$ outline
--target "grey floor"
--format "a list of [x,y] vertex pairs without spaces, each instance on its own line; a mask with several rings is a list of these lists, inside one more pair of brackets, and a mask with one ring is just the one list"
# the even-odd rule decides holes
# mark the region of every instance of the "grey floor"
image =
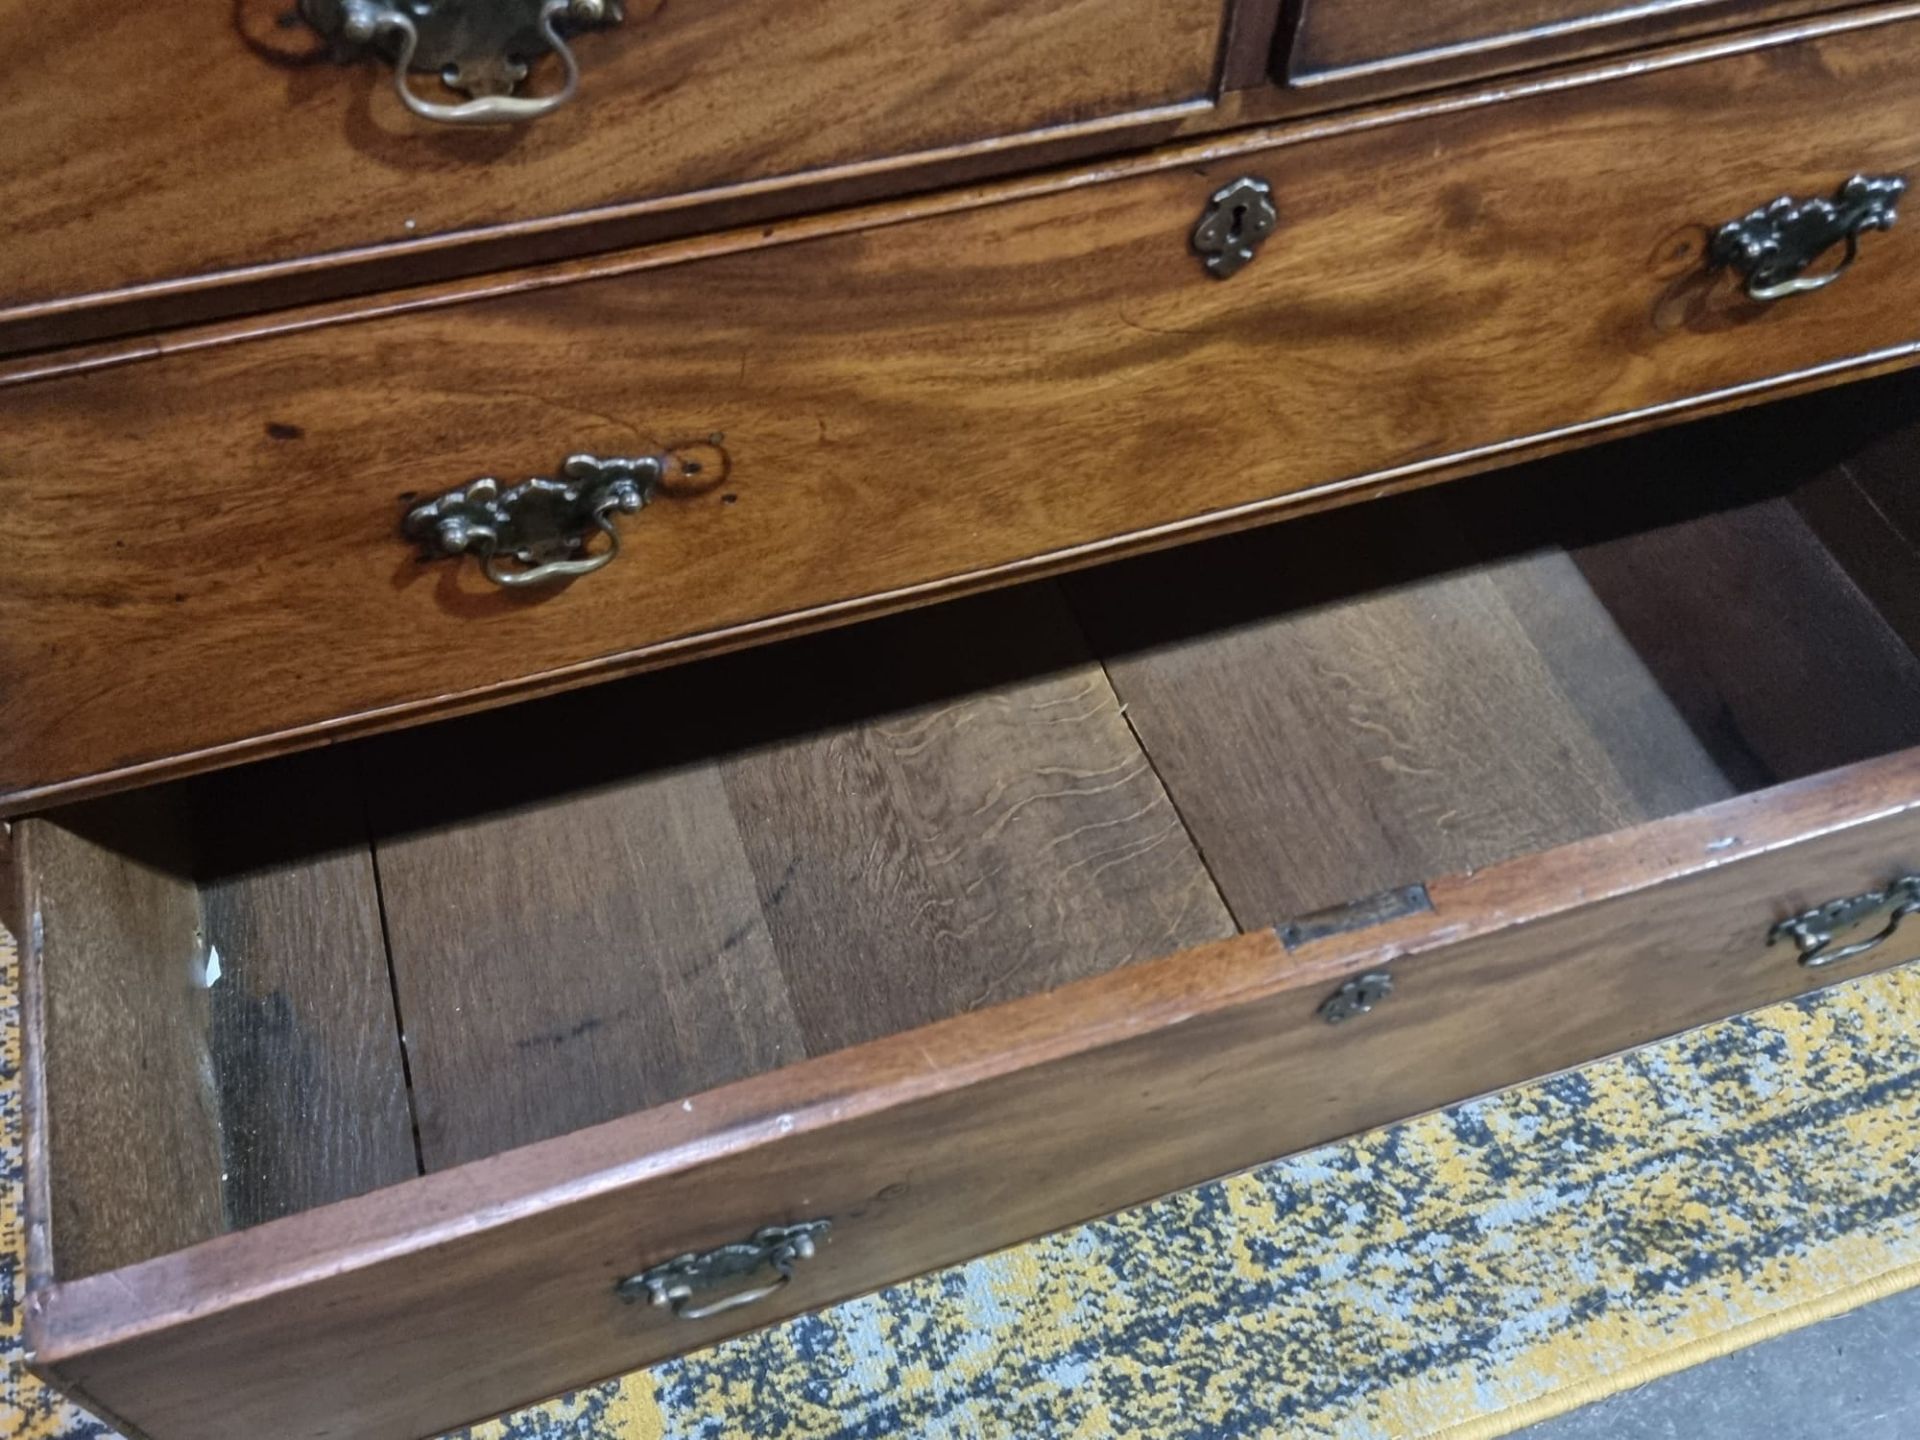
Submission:
[[1915,1290],[1679,1373],[1522,1432],[1526,1440],[1800,1440],[1911,1440],[1920,1435],[1920,1290]]

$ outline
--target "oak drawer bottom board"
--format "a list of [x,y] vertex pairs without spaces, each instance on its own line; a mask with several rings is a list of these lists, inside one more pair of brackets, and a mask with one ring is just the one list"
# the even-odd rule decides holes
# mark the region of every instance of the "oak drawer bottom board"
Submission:
[[[1833,969],[1804,969],[1776,921],[1920,870],[1920,634],[1899,602],[1917,573],[1899,503],[1914,477],[1913,380],[1899,379],[1735,424],[1722,422],[683,670],[62,811],[15,828],[26,892],[33,1129],[30,1335],[41,1370],[157,1440],[421,1436],[1232,1169],[1915,955],[1908,933]],[[619,1298],[617,1284],[676,1256],[819,1220],[833,1228],[765,1301],[696,1320]],[[757,1268],[687,1308],[772,1278]],[[1369,908],[1297,919],[1385,891]]]

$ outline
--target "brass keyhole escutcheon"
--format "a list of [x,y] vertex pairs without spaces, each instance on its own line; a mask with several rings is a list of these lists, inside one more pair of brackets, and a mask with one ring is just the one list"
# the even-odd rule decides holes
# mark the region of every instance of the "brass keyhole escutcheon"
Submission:
[[1383,971],[1367,973],[1347,982],[1323,1003],[1318,1012],[1322,1020],[1331,1025],[1338,1025],[1370,1012],[1393,992],[1394,982],[1391,974]]
[[1271,184],[1257,177],[1248,176],[1237,179],[1216,191],[1210,198],[1192,237],[1192,245],[1210,275],[1223,279],[1231,277],[1253,260],[1260,246],[1277,226],[1278,213],[1273,201]]

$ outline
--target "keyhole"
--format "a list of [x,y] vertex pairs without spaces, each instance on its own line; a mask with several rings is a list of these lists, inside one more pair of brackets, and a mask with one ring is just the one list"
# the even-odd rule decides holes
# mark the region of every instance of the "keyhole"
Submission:
[[1248,207],[1244,204],[1237,204],[1232,208],[1229,235],[1230,241],[1237,243],[1242,239],[1244,224]]

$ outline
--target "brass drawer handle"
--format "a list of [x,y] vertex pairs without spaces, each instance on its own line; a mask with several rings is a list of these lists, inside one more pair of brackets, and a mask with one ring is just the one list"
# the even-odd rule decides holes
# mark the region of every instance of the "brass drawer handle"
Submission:
[[[1826,287],[1846,272],[1857,258],[1861,234],[1869,230],[1890,230],[1898,218],[1897,205],[1909,182],[1903,177],[1855,175],[1843,184],[1833,199],[1798,199],[1785,195],[1737,220],[1721,225],[1712,235],[1708,254],[1714,266],[1731,268],[1744,277],[1747,296],[1757,302],[1770,302]],[[1813,277],[1804,273],[1820,256],[1838,244],[1845,244],[1845,253],[1837,266]]]
[[[763,1301],[790,1284],[794,1265],[814,1256],[832,1225],[825,1219],[762,1228],[747,1241],[722,1246],[708,1252],[685,1254],[618,1282],[617,1293],[624,1300],[672,1308],[678,1318],[691,1321],[702,1320]],[[702,1304],[691,1303],[697,1294],[770,1268],[776,1273],[772,1281],[730,1293]]]
[[[1829,902],[1777,923],[1767,934],[1770,945],[1786,937],[1793,940],[1799,952],[1799,964],[1808,968],[1820,968],[1864,955],[1892,937],[1907,917],[1920,912],[1920,875],[1907,875],[1893,882],[1887,888]],[[1837,934],[1867,921],[1881,912],[1888,914],[1884,926],[1874,935],[1837,950],[1828,950]]]
[[[358,47],[377,46],[391,52],[396,93],[408,110],[426,120],[455,125],[483,125],[529,121],[549,114],[571,101],[579,90],[579,64],[559,28],[563,20],[576,27],[612,25],[622,17],[616,0],[415,0],[404,5],[377,0],[301,0],[301,10],[310,23],[334,40]],[[564,83],[557,93],[525,98],[511,93],[527,74],[527,59],[544,49],[557,53],[564,71]],[[415,69],[436,73],[446,85],[472,97],[457,105],[425,100],[413,88],[409,77]]]
[[[505,587],[534,586],[588,574],[609,564],[619,554],[620,538],[613,517],[638,512],[647,504],[668,470],[665,457],[604,458],[579,453],[562,462],[558,478],[535,477],[504,491],[493,477],[479,479],[412,508],[403,521],[403,534],[422,545],[424,559],[478,556],[489,579]],[[596,532],[606,537],[605,548],[587,557],[582,553]]]

